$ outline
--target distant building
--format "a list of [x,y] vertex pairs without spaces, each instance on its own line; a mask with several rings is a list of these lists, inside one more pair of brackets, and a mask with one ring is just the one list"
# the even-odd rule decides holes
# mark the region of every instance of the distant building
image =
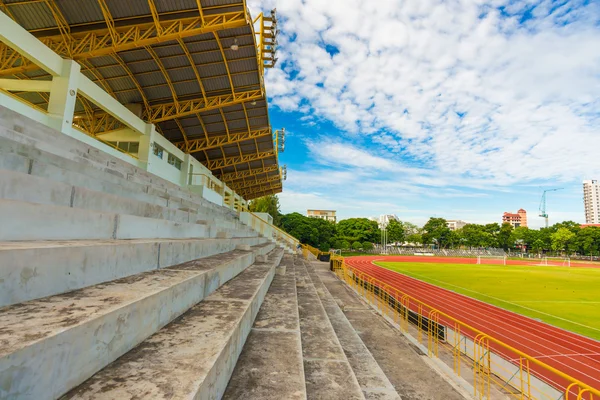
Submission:
[[448,227],[451,231],[455,231],[462,228],[468,224],[467,222],[460,220],[447,220],[446,222]]
[[585,218],[586,224],[596,224],[600,223],[600,185],[597,180],[584,180],[583,183],[584,206],[585,212]]
[[379,227],[387,226],[388,225],[390,221],[394,220],[396,221],[400,221],[398,217],[396,215],[392,214],[383,214],[378,217],[370,217],[368,218],[369,220],[377,222]]
[[521,227],[528,227],[527,220],[527,212],[523,209],[519,209],[516,214],[508,212],[503,213],[502,222],[510,223],[514,228]]
[[336,223],[336,211],[334,210],[307,210],[307,216],[313,218],[320,218],[329,221]]

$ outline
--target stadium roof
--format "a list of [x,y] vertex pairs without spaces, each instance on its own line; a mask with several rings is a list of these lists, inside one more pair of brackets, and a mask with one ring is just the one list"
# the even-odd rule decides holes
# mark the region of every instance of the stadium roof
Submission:
[[[244,0],[5,0],[0,2],[0,9],[61,56],[77,60],[84,74],[144,120],[155,124],[159,132],[186,153],[190,153],[246,199],[282,191],[277,154],[269,121],[267,102],[263,83],[264,69],[274,66],[276,23],[274,14],[252,21]],[[75,125],[89,134],[101,138],[102,134],[121,128],[121,123],[82,97],[77,99]],[[21,79],[51,80],[50,75],[5,45],[0,44],[0,76]],[[47,109],[48,93],[24,92],[17,94],[23,99],[43,109]],[[257,20],[260,27],[256,33],[253,25]]]

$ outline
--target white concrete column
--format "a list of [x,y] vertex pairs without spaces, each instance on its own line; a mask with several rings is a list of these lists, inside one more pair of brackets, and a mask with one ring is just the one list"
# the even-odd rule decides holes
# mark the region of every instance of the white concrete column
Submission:
[[189,154],[185,154],[184,157],[181,169],[181,181],[180,185],[184,187],[188,186],[189,184],[190,173],[192,169],[191,158],[192,156]]
[[64,60],[61,72],[61,75],[53,77],[50,91],[50,95],[48,107],[48,112],[51,117],[50,123],[52,127],[63,133],[69,134],[72,129],[72,125],[78,87],[80,72],[80,65],[76,62],[72,60]]
[[156,132],[154,124],[146,124],[145,130],[145,134],[140,137],[139,146],[139,150],[138,157],[140,161],[146,163],[146,171],[152,172],[151,171],[152,155],[154,139]]

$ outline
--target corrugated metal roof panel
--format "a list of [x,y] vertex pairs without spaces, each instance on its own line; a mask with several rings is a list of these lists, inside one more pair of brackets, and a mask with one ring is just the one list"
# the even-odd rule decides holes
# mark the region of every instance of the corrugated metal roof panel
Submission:
[[161,71],[158,70],[152,73],[134,75],[136,79],[142,87],[152,86],[159,85],[166,85],[165,79]]
[[193,94],[197,94],[201,96],[200,92],[199,87],[196,81],[191,81],[193,82],[187,82],[173,83],[173,85],[175,89],[178,96],[185,96]]
[[144,88],[148,101],[152,102],[153,101],[158,100],[162,101],[165,100],[169,102],[173,102],[170,89],[165,85],[156,87],[148,88]]
[[158,12],[161,13],[166,12],[183,10],[192,9],[197,9],[197,4],[195,0],[154,0],[154,3]]
[[49,8],[46,4],[41,2],[16,4],[9,6],[8,2],[7,3],[10,11],[14,16],[16,21],[23,27],[28,30],[33,30],[43,28],[57,27],[56,22]]
[[227,70],[224,63],[221,62],[217,63],[211,64],[204,66],[197,65],[200,75],[203,79],[208,79],[214,76],[221,76],[227,74]]
[[145,60],[152,60],[152,56],[143,48],[128,51],[120,52],[119,55],[124,62],[129,63]]
[[117,66],[104,67],[100,69],[96,69],[96,71],[105,78],[109,78],[122,77],[127,75],[126,73],[121,66],[117,65]]
[[56,4],[62,12],[69,24],[79,24],[104,20],[101,9],[97,1],[65,0],[55,0]]
[[133,17],[143,15],[150,15],[151,13],[149,6],[147,1],[137,1],[109,0],[105,0],[108,7],[114,19],[118,19],[128,17]]
[[226,90],[231,93],[231,90],[228,78],[225,76],[222,77],[220,77],[203,79],[203,84],[206,92],[209,92],[222,90]]

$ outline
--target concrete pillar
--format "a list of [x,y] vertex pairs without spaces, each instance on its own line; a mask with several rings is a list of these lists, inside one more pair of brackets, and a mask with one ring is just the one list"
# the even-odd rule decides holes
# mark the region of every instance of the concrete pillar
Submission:
[[151,172],[152,166],[152,159],[153,145],[156,132],[154,124],[146,124],[145,134],[140,137],[138,158],[141,161],[146,163],[146,171]]
[[50,125],[61,132],[68,134],[72,129],[72,125],[78,87],[80,72],[80,65],[72,60],[64,60],[62,66],[61,75],[53,77],[50,91],[50,95],[48,107],[48,112],[51,117]]
[[181,169],[181,180],[180,185],[184,187],[188,186],[190,183],[190,175],[193,171],[193,166],[191,163],[191,157],[193,157],[189,154],[185,154],[184,157]]

